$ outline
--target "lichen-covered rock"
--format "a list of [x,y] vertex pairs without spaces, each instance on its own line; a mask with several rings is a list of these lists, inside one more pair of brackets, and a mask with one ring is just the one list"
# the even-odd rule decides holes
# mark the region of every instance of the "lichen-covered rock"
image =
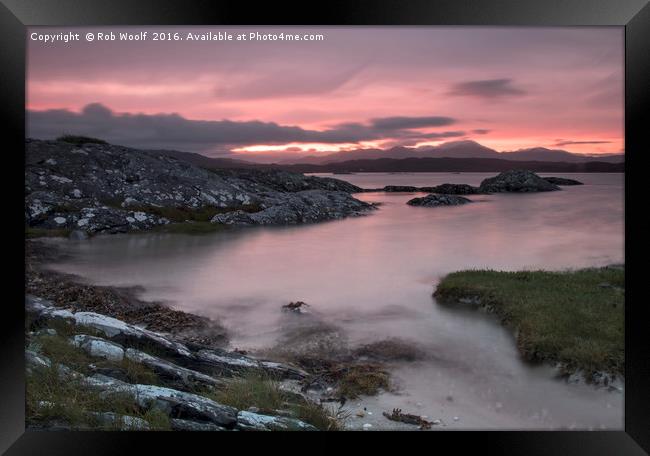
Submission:
[[512,170],[503,172],[496,176],[482,181],[479,188],[482,193],[517,192],[543,192],[561,190],[558,186],[547,181],[531,171],[523,170]]
[[193,356],[185,345],[165,337],[159,334],[124,322],[114,318],[92,312],[76,312],[72,317],[76,325],[84,326],[93,328],[105,334],[106,337],[114,341],[126,344],[147,345],[153,346],[171,356],[183,358]]
[[316,431],[317,429],[313,426],[297,419],[260,414],[248,411],[240,411],[237,416],[237,429],[243,430],[266,431]]
[[[159,151],[145,151],[107,144],[86,144],[81,147],[64,142],[27,139],[26,144],[25,183],[25,220],[28,226],[52,229],[65,229],[91,233],[115,233],[151,229],[174,221],[183,222],[191,211],[210,214],[240,210],[250,213],[258,209],[295,204],[291,194],[309,191],[322,196],[309,198],[307,203],[317,206],[306,219],[321,220],[352,215],[359,209],[368,209],[372,207],[355,199],[349,193],[361,190],[349,183],[329,178],[321,178],[271,169],[263,170],[208,170]],[[265,223],[286,223],[281,215],[264,218]],[[328,193],[341,193],[336,198],[326,198]],[[237,223],[237,219],[232,217],[228,223]],[[293,209],[287,207],[287,213],[296,213]],[[168,214],[173,214],[174,220],[169,219]],[[302,219],[299,215],[293,215],[298,220]]]
[[127,348],[125,354],[126,358],[138,363],[145,365],[151,369],[165,381],[179,383],[181,387],[210,386],[216,386],[224,383],[208,375],[189,369],[182,367],[158,357],[153,356],[135,349]]
[[51,365],[51,361],[46,357],[40,354],[35,351],[29,349],[25,351],[25,360],[28,371],[33,368],[49,368]]
[[453,195],[449,195],[431,194],[424,197],[414,198],[408,201],[407,200],[407,204],[414,206],[432,207],[443,206],[452,206],[464,204],[472,202],[468,199],[460,196]]
[[142,408],[160,410],[169,416],[194,421],[206,421],[227,428],[233,428],[237,422],[237,409],[220,404],[208,398],[191,393],[184,392],[169,388],[152,385],[135,384],[137,385],[122,385],[110,388],[100,394],[105,397],[109,397],[115,393],[130,395]]
[[307,190],[317,190],[340,191],[351,193],[360,192],[362,189],[348,182],[332,178],[309,176],[304,176],[301,174],[280,170],[266,169],[218,169],[213,172],[225,178],[235,178],[248,184],[253,192],[263,192],[271,190],[279,192],[295,192]]
[[227,429],[223,427],[207,422],[200,422],[181,419],[173,418],[170,421],[171,429],[175,431],[226,431]]
[[124,431],[136,431],[149,430],[150,426],[148,422],[141,418],[125,415],[121,415],[111,412],[89,412],[88,415],[92,417],[100,426],[108,428],[115,428]]
[[420,190],[421,191],[429,193],[434,193],[452,195],[464,195],[477,194],[481,193],[479,188],[466,184],[456,184],[447,183],[432,187],[421,187]]
[[210,369],[224,376],[231,376],[248,372],[256,372],[268,374],[276,378],[289,379],[304,379],[308,374],[300,369],[284,364],[275,362],[259,360],[243,355],[239,355],[221,350],[204,349],[196,352],[196,358],[202,363]]
[[287,225],[318,222],[326,220],[339,219],[350,216],[362,215],[367,211],[374,208],[371,204],[357,200],[351,197],[349,193],[338,191],[305,190],[291,193],[282,193],[276,192],[264,194],[265,200],[260,211],[252,213],[245,212],[240,210],[216,215],[211,221],[218,224],[255,225]]
[[[304,379],[308,373],[289,365],[253,358],[225,350],[211,349],[200,349],[194,352],[187,346],[166,335],[135,326],[114,318],[92,312],[73,312],[55,307],[52,302],[28,294],[24,300],[28,316],[33,323],[42,326],[52,319],[59,319],[84,328],[91,328],[102,333],[107,340],[91,336],[75,336],[75,343],[85,350],[93,350],[101,356],[118,356],[118,348],[126,346],[125,356],[135,361],[140,362],[159,372],[187,385],[193,382],[214,385],[215,379],[209,374],[214,372],[226,376],[232,376],[239,373],[251,371],[268,374],[285,379]],[[145,353],[136,347],[146,347],[173,359],[174,363]]]
[[75,346],[83,350],[90,356],[102,358],[113,361],[121,361],[124,357],[125,353],[124,349],[121,345],[97,337],[86,335],[76,335],[71,339],[71,343]]

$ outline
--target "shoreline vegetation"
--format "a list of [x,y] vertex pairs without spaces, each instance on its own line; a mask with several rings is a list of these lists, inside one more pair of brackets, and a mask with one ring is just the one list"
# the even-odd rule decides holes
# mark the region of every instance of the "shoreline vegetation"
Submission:
[[555,272],[545,271],[529,271],[507,272],[488,270],[467,270],[449,274],[440,281],[433,295],[441,305],[467,305],[484,309],[496,315],[502,323],[515,331],[517,346],[523,358],[528,361],[554,363],[565,376],[581,372],[587,382],[608,384],[612,377],[624,377],[624,311],[625,293],[624,264],[604,267]]

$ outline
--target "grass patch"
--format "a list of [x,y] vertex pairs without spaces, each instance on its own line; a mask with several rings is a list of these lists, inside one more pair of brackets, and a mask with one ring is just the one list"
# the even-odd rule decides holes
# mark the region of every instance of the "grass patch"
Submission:
[[156,409],[150,409],[141,417],[148,422],[151,430],[164,431],[171,430],[171,425],[169,417],[161,411]]
[[624,375],[624,270],[617,268],[601,268],[561,272],[534,271],[514,272],[502,272],[487,270],[477,270],[463,271],[450,274],[441,281],[433,296],[442,303],[472,302],[497,314],[505,324],[516,329],[518,348],[525,358],[532,361],[552,361],[562,363],[569,370],[582,369],[589,373],[601,371]]
[[224,208],[212,206],[205,206],[201,208],[195,208],[168,206],[162,206],[162,207],[146,205],[131,205],[126,208],[131,211],[139,211],[149,213],[157,216],[166,218],[173,222],[184,222],[188,221],[197,222],[209,222],[215,215],[240,210],[250,213],[258,212],[262,208],[258,205],[252,204],[233,207],[226,207]]
[[88,412],[111,412],[121,415],[128,415],[143,418],[145,414],[129,396],[117,394],[112,395],[108,398],[101,398],[99,391],[89,388],[76,379],[59,375],[57,364],[53,362],[52,367],[35,369],[27,376],[26,387],[26,418],[28,423],[46,423],[57,422],[74,427],[102,428],[103,426]]
[[[98,368],[107,368],[120,370],[124,376],[124,380],[130,383],[159,384],[161,379],[147,367],[127,359],[117,362],[109,361],[91,357],[71,344],[67,337],[73,333],[69,328],[59,327],[56,335],[43,335],[35,338],[35,342],[40,348],[40,352],[50,360],[52,365],[48,368],[34,368],[27,377],[26,388],[26,402],[27,422],[35,424],[41,423],[48,424],[55,422],[75,428],[84,428],[114,430],[122,428],[122,422],[102,423],[90,412],[109,412],[145,419],[153,430],[167,430],[171,428],[169,418],[161,412],[142,409],[129,395],[116,393],[104,398],[100,397],[100,392],[83,384],[80,379],[60,374],[58,366],[63,365],[81,374],[88,375],[93,373],[88,366],[92,363]],[[67,336],[61,335],[62,330]]]
[[213,397],[217,402],[243,410],[245,410],[250,407],[258,407],[262,413],[268,413],[285,407],[285,398],[276,381],[268,377],[251,374],[230,381],[224,388],[217,390],[213,393]]
[[94,359],[81,350],[72,345],[66,337],[63,337],[58,335],[42,335],[36,339],[37,343],[41,348],[41,352],[55,364],[59,363],[71,368],[81,373],[88,374],[88,364],[93,363]]
[[26,227],[25,230],[25,236],[29,239],[33,238],[50,237],[68,237],[71,231],[70,229],[50,229],[46,228]]
[[55,140],[68,143],[80,146],[86,144],[92,143],[93,144],[101,144],[105,145],[109,144],[106,141],[96,138],[84,136],[76,135],[65,134],[65,135],[60,136]]
[[305,400],[298,395],[282,390],[279,383],[270,377],[256,374],[251,374],[231,380],[225,387],[213,391],[209,396],[216,401],[223,404],[232,406],[244,411],[250,407],[257,407],[261,413],[276,414],[276,410],[284,410],[290,412],[292,416],[314,426],[320,430],[340,430],[342,425],[338,416],[322,406]]
[[343,372],[338,384],[338,391],[340,395],[350,398],[356,398],[361,395],[366,395],[370,396],[378,394],[382,390],[388,390],[390,386],[389,374],[375,365],[369,364],[363,364],[361,365],[355,365],[348,368]]

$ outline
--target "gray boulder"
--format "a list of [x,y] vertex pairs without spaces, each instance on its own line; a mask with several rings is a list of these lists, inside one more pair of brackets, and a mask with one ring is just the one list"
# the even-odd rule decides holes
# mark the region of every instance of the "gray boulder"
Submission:
[[299,420],[291,418],[266,415],[256,413],[248,411],[240,411],[237,416],[237,429],[241,430],[264,431],[315,431],[318,429],[309,424]]
[[203,364],[203,368],[207,368],[223,376],[232,376],[248,372],[256,372],[268,374],[274,377],[286,379],[303,379],[309,375],[300,369],[284,364],[274,362],[259,360],[253,358],[224,351],[209,349],[202,349],[195,354],[199,362]]
[[88,415],[98,422],[98,424],[103,427],[114,428],[124,431],[141,431],[150,429],[150,425],[146,420],[136,417],[125,415],[121,415],[111,412],[89,412]]
[[71,338],[71,343],[76,347],[81,349],[91,356],[105,359],[113,361],[121,361],[124,357],[124,349],[121,345],[97,337],[86,335],[76,335]]
[[558,186],[547,181],[531,171],[521,170],[511,170],[501,173],[495,177],[486,179],[482,181],[479,188],[482,193],[517,192],[543,192],[561,190]]
[[100,394],[106,398],[116,393],[130,395],[142,408],[159,410],[171,417],[184,419],[192,421],[206,421],[229,429],[234,427],[237,422],[237,409],[220,404],[208,398],[198,395],[160,386],[136,384],[137,385],[122,385],[109,388]]
[[71,315],[76,325],[93,328],[103,333],[109,340],[127,345],[144,346],[154,347],[170,356],[179,358],[192,357],[192,353],[185,345],[170,339],[158,333],[134,326],[117,319],[93,312],[78,312]]
[[181,387],[187,387],[192,388],[196,386],[208,386],[212,387],[223,384],[223,382],[203,373],[182,367],[160,358],[156,357],[135,349],[128,348],[125,354],[126,358],[149,367],[166,382],[176,383]]
[[424,197],[415,198],[408,201],[407,200],[407,204],[414,206],[432,207],[445,206],[452,206],[464,204],[472,202],[468,199],[460,196],[451,195],[447,195],[431,194]]
[[175,431],[223,431],[228,430],[223,427],[207,422],[200,422],[181,419],[173,418],[170,421],[171,429]]

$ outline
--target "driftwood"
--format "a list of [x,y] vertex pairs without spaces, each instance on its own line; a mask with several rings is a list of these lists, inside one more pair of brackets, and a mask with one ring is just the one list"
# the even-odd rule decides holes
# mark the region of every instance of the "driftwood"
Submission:
[[430,429],[434,423],[428,421],[417,415],[402,413],[401,409],[396,408],[392,410],[392,413],[384,412],[383,411],[383,415],[388,419],[394,421],[402,422],[407,424],[411,424],[419,426],[419,429]]

